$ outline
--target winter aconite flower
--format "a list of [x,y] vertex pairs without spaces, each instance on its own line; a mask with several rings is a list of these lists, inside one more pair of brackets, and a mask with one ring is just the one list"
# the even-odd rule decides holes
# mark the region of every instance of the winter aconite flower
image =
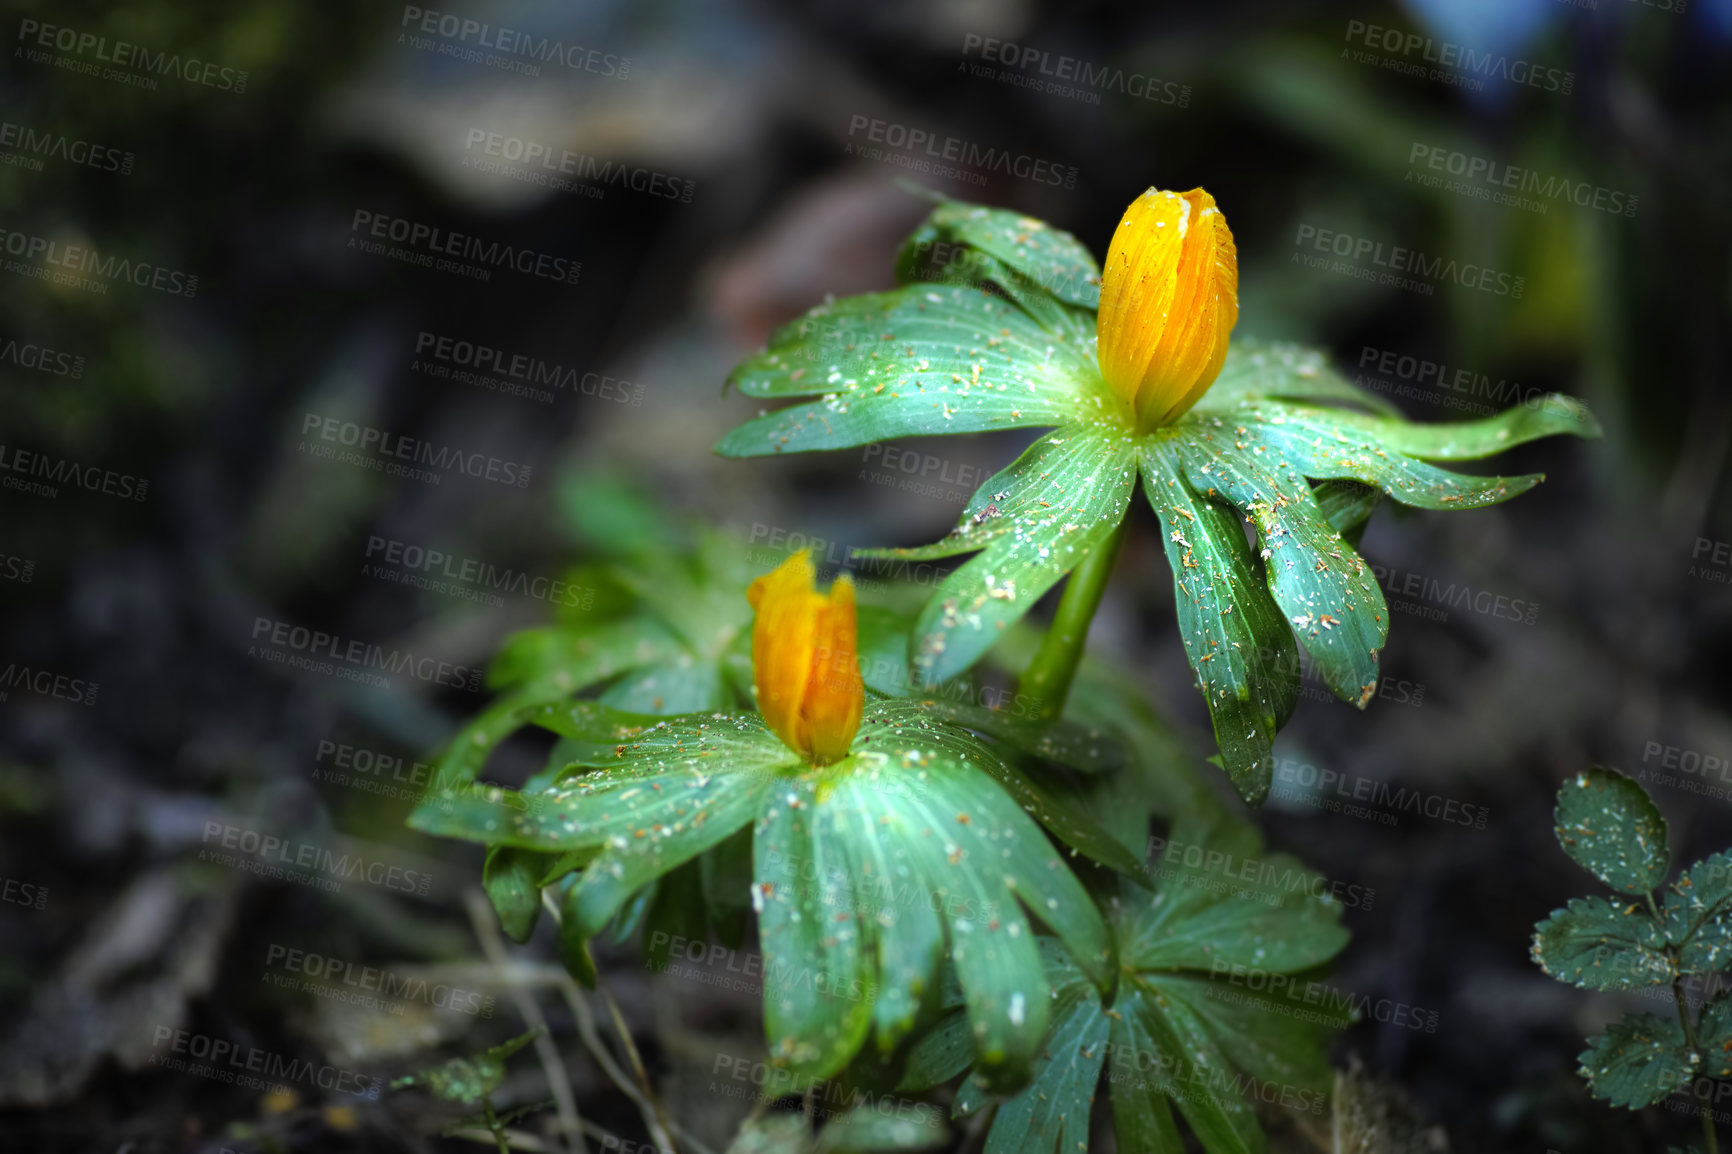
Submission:
[[766,722],[785,744],[817,765],[829,764],[846,756],[859,726],[864,702],[864,687],[857,663],[857,630],[854,586],[846,573],[839,577],[828,595],[816,593],[810,551],[800,551],[751,586],[747,595],[757,614],[753,632],[754,677],[761,712]]
[[1210,194],[1199,187],[1183,194],[1151,188],[1128,207],[1111,242],[1103,274],[1097,324],[1099,365],[1105,381],[1118,397],[1132,406],[1141,429],[1169,424],[1189,410],[1220,374],[1238,312],[1236,248],[1227,222]]

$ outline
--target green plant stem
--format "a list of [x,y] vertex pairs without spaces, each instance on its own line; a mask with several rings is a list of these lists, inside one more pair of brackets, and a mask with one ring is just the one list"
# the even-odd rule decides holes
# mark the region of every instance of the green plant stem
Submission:
[[1037,704],[1037,716],[1043,720],[1055,720],[1062,715],[1068,693],[1085,650],[1089,627],[1100,603],[1127,532],[1128,521],[1122,522],[1071,572],[1051,625],[1037,653],[1022,676],[1018,692]]
[[[1688,1016],[1687,1001],[1683,989],[1683,976],[1679,974],[1673,978],[1672,988],[1681,1026],[1692,1051],[1700,1052],[1695,1030]],[[1706,1149],[1704,1154],[1717,1154],[1717,1137],[1709,1107],[1703,1106],[1700,1111]]]

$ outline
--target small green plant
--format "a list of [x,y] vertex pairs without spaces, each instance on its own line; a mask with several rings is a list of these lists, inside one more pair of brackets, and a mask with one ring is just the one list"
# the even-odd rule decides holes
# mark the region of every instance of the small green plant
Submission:
[[[1579,1070],[1595,1096],[1633,1111],[1664,1100],[1701,1078],[1732,1079],[1732,996],[1713,997],[1692,1016],[1688,983],[1732,970],[1732,853],[1717,853],[1688,867],[1667,885],[1670,857],[1666,822],[1641,784],[1614,770],[1596,767],[1567,781],[1558,792],[1555,833],[1563,850],[1577,863],[1622,898],[1575,898],[1536,927],[1532,957],[1551,977],[1582,988],[1617,992],[1671,986],[1667,1011],[1630,1014],[1590,1041]],[[1705,1105],[1701,1112],[1706,1154],[1718,1151],[1712,1115]]]
[[[1149,190],[1129,207],[1101,267],[1075,237],[1013,212],[942,200],[901,253],[896,290],[824,304],[778,332],[731,377],[746,395],[797,402],[733,430],[718,448],[733,458],[850,447],[898,437],[1020,428],[1052,429],[979,490],[953,533],[933,546],[856,553],[897,562],[973,555],[928,592],[889,580],[860,597],[846,574],[821,594],[810,556],[769,557],[710,530],[676,531],[618,490],[568,491],[567,510],[601,562],[581,579],[601,596],[505,643],[488,676],[500,696],[454,737],[412,825],[488,847],[482,880],[508,934],[523,943],[551,908],[564,965],[584,984],[598,981],[591,942],[643,935],[652,969],[674,939],[739,942],[755,920],[763,960],[766,1047],[796,1095],[830,1082],[845,1095],[925,1094],[955,1082],[955,1113],[985,1132],[986,1154],[1083,1151],[1103,1076],[1120,1150],[1177,1154],[1194,1138],[1208,1154],[1256,1154],[1264,1148],[1258,1102],[1321,1109],[1331,1081],[1325,1042],[1350,1014],[1281,1004],[1267,989],[1307,988],[1347,942],[1340,907],[1299,863],[1275,852],[1161,723],[1128,676],[1088,659],[1084,649],[1142,484],[1174,575],[1178,625],[1230,784],[1253,806],[1269,792],[1274,739],[1297,701],[1303,654],[1331,690],[1362,708],[1374,694],[1389,611],[1356,542],[1382,496],[1427,509],[1473,509],[1518,495],[1541,478],[1455,474],[1432,463],[1479,459],[1543,435],[1598,433],[1584,407],[1560,395],[1480,421],[1417,426],[1332,371],[1319,351],[1231,336],[1237,317],[1237,250],[1212,197]],[[822,1127],[761,1103],[733,1145],[739,1153],[921,1148],[943,1139],[940,1126],[889,1126],[864,1114]],[[515,790],[482,779],[492,751],[527,726],[557,735],[544,767]],[[1066,586],[1044,631],[1025,617],[1060,581]],[[981,697],[1009,677],[1016,693]]]
[[449,1122],[442,1132],[446,1136],[465,1130],[484,1129],[492,1133],[500,1154],[510,1154],[505,1129],[510,1123],[550,1107],[551,1101],[537,1103],[502,1113],[496,1110],[491,1097],[505,1080],[505,1060],[533,1041],[541,1031],[533,1030],[472,1056],[452,1058],[439,1066],[395,1079],[391,1084],[393,1091],[420,1086],[442,1101],[473,1108],[479,1106],[481,1110]]

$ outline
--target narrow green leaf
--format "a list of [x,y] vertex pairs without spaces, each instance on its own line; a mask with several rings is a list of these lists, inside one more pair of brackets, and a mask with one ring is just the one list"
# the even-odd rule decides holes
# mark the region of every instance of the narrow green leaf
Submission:
[[1331,401],[1350,404],[1398,418],[1398,408],[1378,395],[1352,384],[1336,371],[1321,350],[1295,344],[1237,336],[1232,341],[1220,374],[1197,404],[1192,412],[1227,416],[1245,402],[1268,398],[1304,401]]
[[836,835],[847,832],[847,815],[819,795],[819,783],[809,776],[776,785],[754,830],[755,876],[754,891],[764,962],[764,1014],[771,1059],[800,1073],[819,1079],[836,1075],[854,1055],[870,1027],[875,993],[873,975],[863,957],[861,930],[849,892],[851,873],[845,850]]
[[1388,608],[1372,570],[1329,524],[1304,477],[1276,453],[1266,451],[1257,431],[1245,426],[1214,426],[1208,421],[1175,427],[1172,439],[1185,463],[1187,478],[1195,491],[1224,496],[1257,526],[1269,589],[1327,685],[1342,699],[1363,709],[1377,690],[1379,654],[1388,636]]
[[1236,411],[1231,417],[1252,428],[1300,473],[1315,480],[1351,479],[1370,485],[1402,504],[1427,509],[1451,511],[1474,509],[1500,503],[1524,492],[1544,479],[1540,474],[1509,476],[1479,476],[1451,472],[1404,454],[1393,444],[1379,438],[1385,430],[1401,426],[1386,422],[1369,426],[1338,410],[1308,409],[1265,402]]
[[1111,410],[1111,400],[1094,362],[1080,345],[1046,330],[1017,306],[968,287],[935,284],[852,298],[819,307],[775,334],[767,350],[741,363],[732,379],[747,395],[770,398],[821,394],[821,398],[749,422],[728,433],[716,450],[724,456],[739,457],[845,448],[903,436],[952,434],[1020,427],[1052,427]]
[[1159,1067],[1162,1054],[1138,1012],[1112,1014],[1107,1080],[1109,1087],[1117,1142],[1121,1150],[1163,1154],[1182,1154],[1185,1146],[1169,1107],[1169,1090],[1173,1088]]
[[1614,990],[1632,989],[1670,982],[1678,972],[1666,950],[1666,936],[1641,903],[1632,900],[1616,904],[1598,896],[1571,900],[1565,909],[1556,910],[1536,927],[1531,957],[1549,976],[1582,988]]
[[1396,419],[1383,419],[1343,414],[1342,421],[1359,427],[1392,452],[1424,460],[1468,460],[1484,458],[1533,440],[1554,435],[1574,435],[1593,439],[1603,435],[1599,423],[1581,400],[1554,392],[1532,403],[1515,406],[1491,417],[1467,422],[1414,423]]
[[1639,783],[1615,770],[1597,767],[1574,775],[1560,787],[1555,814],[1555,833],[1562,848],[1576,863],[1611,888],[1627,894],[1649,894],[1663,883],[1669,867],[1667,828],[1662,815]]
[[1272,748],[1277,731],[1292,713],[1298,692],[1299,657],[1293,633],[1254,566],[1251,552],[1236,517],[1219,505],[1195,494],[1186,480],[1177,453],[1166,441],[1146,441],[1142,455],[1145,494],[1161,520],[1163,543],[1174,576],[1179,632],[1211,715],[1215,736],[1229,777],[1246,803],[1258,805],[1267,794],[1273,773]]
[[541,912],[540,878],[553,860],[553,855],[503,846],[490,847],[483,868],[483,887],[498,914],[506,935],[518,943],[528,942]]
[[1110,1021],[1102,1011],[1098,994],[1089,983],[1078,981],[1055,990],[1051,1026],[1029,1086],[999,1106],[985,1145],[985,1154],[1070,1154],[1088,1149],[1090,1115],[1107,1050]]
[[922,278],[933,262],[952,262],[957,255],[950,245],[981,251],[1059,300],[1091,311],[1099,307],[1101,272],[1091,252],[1075,236],[1038,219],[1012,211],[947,200],[939,205],[905,244],[898,261],[898,275],[904,282]]
[[1125,516],[1135,478],[1133,441],[1126,435],[1075,426],[1046,435],[982,488],[949,539],[925,550],[874,551],[878,556],[925,557],[983,550],[944,580],[921,613],[916,629],[912,660],[924,685],[943,682],[965,670],[997,642],[1004,628],[1024,615],[1091,550],[1102,544]]
[[970,1067],[973,1058],[970,1028],[965,1010],[957,1010],[948,1014],[918,1039],[908,1052],[904,1072],[895,1089],[900,1093],[920,1093],[952,1080]]
[[1375,488],[1355,481],[1331,480],[1316,483],[1312,488],[1319,507],[1333,528],[1354,548],[1358,549],[1366,526],[1381,499],[1381,493]]
[[1595,1095],[1617,1106],[1638,1109],[1662,1100],[1686,1085],[1702,1063],[1700,1055],[1692,1051],[1675,1016],[1660,1017],[1650,1013],[1629,1015],[1589,1041],[1589,1049],[1579,1055],[1580,1074],[1588,1080]]
[[1183,1003],[1163,1001],[1158,990],[1135,978],[1127,983],[1136,996],[1121,1001],[1116,1008],[1125,1016],[1135,1015],[1151,1051],[1131,1056],[1137,1069],[1147,1069],[1149,1081],[1161,1087],[1173,1101],[1209,1154],[1263,1154],[1264,1138],[1253,1109],[1240,1093],[1230,1064],[1203,1022],[1197,1019]]

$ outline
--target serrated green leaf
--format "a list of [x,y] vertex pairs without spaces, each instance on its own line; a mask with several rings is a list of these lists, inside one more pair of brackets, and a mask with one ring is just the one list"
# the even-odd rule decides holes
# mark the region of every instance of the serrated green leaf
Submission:
[[1686,1085],[1700,1066],[1701,1056],[1691,1049],[1676,1018],[1644,1013],[1628,1016],[1589,1041],[1589,1049],[1579,1055],[1580,1074],[1588,1080],[1595,1095],[1617,1106],[1638,1109],[1662,1100]]
[[776,786],[754,829],[755,873],[754,890],[764,962],[764,1012],[770,1055],[776,1063],[813,1078],[829,1078],[842,1069],[858,1049],[871,1023],[874,998],[873,973],[863,960],[862,931],[851,900],[847,855],[837,827],[846,835],[847,816],[839,806],[819,803],[818,791],[825,783],[809,776]]
[[1719,1079],[1732,1078],[1732,995],[1723,994],[1704,1007],[1696,1027],[1696,1034],[1704,1056],[1703,1072],[1706,1076]]
[[483,887],[498,914],[506,935],[518,943],[527,942],[534,931],[541,909],[540,878],[554,859],[554,855],[502,846],[492,846],[483,865]]
[[1549,976],[1582,988],[1616,990],[1637,988],[1670,982],[1678,972],[1666,950],[1666,936],[1641,903],[1627,902],[1615,904],[1598,896],[1571,900],[1565,909],[1557,910],[1536,927],[1531,956]]
[[1076,428],[1044,436],[1004,471],[994,476],[974,498],[957,529],[943,543],[926,549],[873,551],[866,555],[925,558],[982,550],[942,582],[918,618],[912,661],[924,684],[942,683],[966,669],[997,642],[1004,628],[1027,613],[1041,596],[1110,536],[1125,514],[1136,475],[1131,438]]
[[1244,980],[1150,973],[1143,976],[1144,984],[1169,1000],[1185,1004],[1194,1019],[1214,1037],[1234,1066],[1261,1082],[1322,1097],[1332,1084],[1333,1072],[1328,1059],[1327,1043],[1332,1032],[1350,1026],[1354,1019],[1349,998],[1315,980],[1267,974],[1261,989]]
[[1346,380],[1334,368],[1321,350],[1284,342],[1272,342],[1237,335],[1230,345],[1220,375],[1194,407],[1197,412],[1224,414],[1251,400],[1270,399],[1305,401],[1333,401],[1356,405],[1392,417],[1399,417],[1399,410],[1387,400]]
[[1362,709],[1376,691],[1379,653],[1388,635],[1388,610],[1379,586],[1369,567],[1337,533],[1318,506],[1306,478],[1275,453],[1263,453],[1254,433],[1244,427],[1201,421],[1176,426],[1173,438],[1193,490],[1213,496],[1217,492],[1241,511],[1257,528],[1269,589],[1327,685],[1342,699]]
[[1597,767],[1574,775],[1560,787],[1555,814],[1555,833],[1562,848],[1577,864],[1611,888],[1628,894],[1648,894],[1660,886],[1667,874],[1669,858],[1666,821],[1640,784],[1615,770]]
[[743,457],[844,448],[906,436],[952,434],[1021,427],[1053,427],[1110,411],[1113,402],[1091,357],[1076,342],[1044,329],[1022,309],[970,287],[932,284],[854,298],[821,306],[775,334],[766,350],[742,363],[731,378],[747,395],[769,398],[822,394],[820,399],[753,420],[731,431],[716,448],[722,456]]
[[[1012,211],[956,201],[946,201],[940,204],[905,244],[898,260],[898,276],[906,282],[924,278],[921,274],[931,268],[929,257],[949,264],[956,255],[942,246],[961,246],[989,255],[994,261],[1060,301],[1092,311],[1099,307],[1101,274],[1091,251],[1070,233],[1055,228],[1041,220]],[[1001,286],[1014,291],[1014,284]]]
[[1180,635],[1206,701],[1225,768],[1237,791],[1249,804],[1258,804],[1268,793],[1273,773],[1272,748],[1277,731],[1292,713],[1298,692],[1299,660],[1296,640],[1263,580],[1256,574],[1251,552],[1235,516],[1192,491],[1177,455],[1152,442],[1142,449],[1142,469],[1146,496],[1161,520],[1163,543],[1175,583],[1175,597]]
[[1667,887],[1662,909],[1667,939],[1678,949],[1680,969],[1687,973],[1717,973],[1732,969],[1732,853],[1722,852],[1693,864]]

